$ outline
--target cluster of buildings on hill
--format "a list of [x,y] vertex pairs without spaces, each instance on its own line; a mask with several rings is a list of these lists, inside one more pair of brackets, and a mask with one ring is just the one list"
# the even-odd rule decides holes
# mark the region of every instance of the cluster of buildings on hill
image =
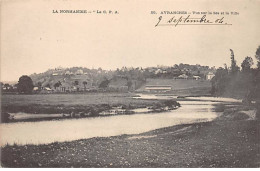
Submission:
[[75,92],[86,91],[95,90],[97,86],[93,86],[93,80],[89,74],[90,73],[85,72],[84,73],[82,69],[79,69],[74,72],[68,70],[56,69],[53,72],[48,75],[38,79],[33,78],[35,86],[34,89],[35,92],[49,93],[54,92]]
[[[144,69],[139,67],[137,68],[130,67],[132,68],[123,67],[114,71],[109,71],[100,69],[91,69],[79,67],[67,68],[63,68],[59,67],[54,69],[51,69],[43,73],[30,75],[33,81],[34,85],[33,91],[37,93],[71,92],[98,91],[120,91],[124,92],[129,91],[134,91],[143,84],[144,84],[147,78],[157,78],[179,80],[177,79],[190,80],[211,80],[214,76],[215,69],[204,66],[196,65],[180,64],[173,67],[163,67],[165,66],[149,67]],[[14,91],[17,89],[17,85],[3,84],[1,89],[4,91]],[[169,86],[165,84],[164,90],[166,91],[171,90]],[[147,89],[157,89],[151,85],[151,87],[147,87]],[[104,85],[106,86],[99,86]]]
[[[191,79],[198,80],[202,79],[201,76],[196,75],[190,76],[189,76],[185,74],[182,74],[177,77],[174,77],[174,79]],[[210,80],[216,75],[212,72],[209,72],[209,73],[205,75],[205,80]]]

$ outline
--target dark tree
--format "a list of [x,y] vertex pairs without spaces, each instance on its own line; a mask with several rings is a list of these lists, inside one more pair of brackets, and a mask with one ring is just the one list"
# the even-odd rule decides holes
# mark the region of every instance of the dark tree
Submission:
[[33,82],[31,78],[29,76],[25,75],[24,75],[20,77],[18,83],[18,92],[21,93],[31,93],[33,89],[34,85],[33,87]]
[[224,63],[224,67],[225,71],[228,71],[228,68],[226,63]]
[[80,84],[79,83],[78,81],[74,81],[74,85],[76,86]]
[[87,81],[83,81],[84,89],[85,92],[86,90]]
[[7,83],[2,86],[5,87],[6,90],[11,88],[11,85]]
[[233,74],[238,72],[239,71],[239,67],[237,66],[236,61],[234,57],[234,53],[232,49],[230,49],[231,53],[231,73]]
[[87,85],[87,81],[83,81],[83,85],[86,86]]
[[227,68],[223,68],[221,67],[219,68],[218,68],[215,75],[211,81],[212,84],[212,88],[211,93],[214,95],[223,95],[223,92],[224,94],[226,88],[229,81],[228,75],[228,71]]
[[258,62],[257,65],[259,70],[260,68],[260,47],[259,45],[256,51],[256,55],[255,56]]
[[41,81],[40,83],[39,81],[37,84],[39,91],[41,89],[42,85]]
[[54,88],[56,89],[56,88],[61,86],[62,85],[60,81],[58,81],[58,82],[54,84]]
[[251,68],[251,67],[254,63],[253,64],[253,59],[252,58],[247,56],[244,60],[241,65],[242,69],[242,72],[249,72]]
[[131,80],[127,81],[127,85],[129,91],[130,90],[132,85],[133,84]]
[[107,88],[110,82],[107,78],[103,78],[105,79],[100,83],[99,88]]
[[4,83],[0,82],[1,89],[2,87],[3,89]]

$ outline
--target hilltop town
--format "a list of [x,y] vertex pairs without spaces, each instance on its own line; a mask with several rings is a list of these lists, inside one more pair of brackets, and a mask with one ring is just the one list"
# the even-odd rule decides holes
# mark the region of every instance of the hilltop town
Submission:
[[[181,64],[169,67],[167,66],[162,66],[143,68],[139,67],[135,68],[131,67],[122,67],[121,69],[113,70],[104,70],[100,68],[96,69],[90,69],[82,67],[63,68],[59,67],[54,69],[50,69],[42,73],[29,75],[33,82],[33,93],[58,93],[81,92],[110,91],[118,92],[139,91],[170,91],[175,88],[175,83],[179,80],[186,80],[185,85],[188,89],[194,83],[188,80],[204,81],[207,85],[211,84],[208,82],[213,78],[216,71],[215,67],[197,65]],[[3,93],[4,92],[15,92],[17,88],[16,84],[1,83]]]

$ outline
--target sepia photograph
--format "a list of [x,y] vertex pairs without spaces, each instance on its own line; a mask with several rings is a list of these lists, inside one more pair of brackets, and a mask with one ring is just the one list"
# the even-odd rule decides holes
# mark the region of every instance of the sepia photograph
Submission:
[[0,113],[0,168],[7,168],[260,168],[260,0],[130,0],[0,0]]

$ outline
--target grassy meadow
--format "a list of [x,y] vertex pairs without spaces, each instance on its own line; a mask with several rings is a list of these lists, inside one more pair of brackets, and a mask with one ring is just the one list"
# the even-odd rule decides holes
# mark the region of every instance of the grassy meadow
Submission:
[[[178,104],[174,99],[165,101],[166,100],[151,100],[139,99],[131,98],[136,95],[130,93],[87,93],[83,94],[48,94],[18,95],[10,95],[12,94],[2,96],[2,113],[1,117],[3,122],[29,121],[46,120],[66,118],[93,117],[99,116],[110,115],[111,114],[100,114],[113,108],[121,108],[125,110],[125,112],[117,113],[118,114],[133,114],[132,109],[142,108],[153,107],[154,111],[164,111],[163,107],[168,106],[176,107]],[[33,116],[38,114],[38,117]],[[32,115],[25,115],[30,114]]]

